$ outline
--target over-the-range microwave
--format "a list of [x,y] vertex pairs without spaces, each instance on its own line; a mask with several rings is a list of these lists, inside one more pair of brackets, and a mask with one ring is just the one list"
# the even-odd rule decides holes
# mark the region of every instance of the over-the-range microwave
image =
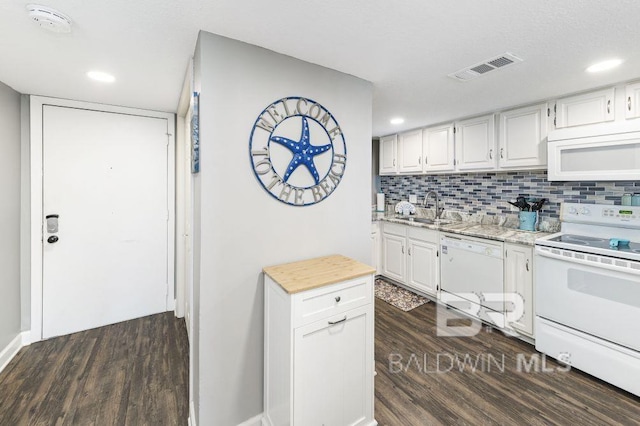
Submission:
[[635,120],[628,122],[619,122],[599,124],[554,130],[548,134],[548,181],[583,181],[596,180],[603,181],[640,180],[640,120]]

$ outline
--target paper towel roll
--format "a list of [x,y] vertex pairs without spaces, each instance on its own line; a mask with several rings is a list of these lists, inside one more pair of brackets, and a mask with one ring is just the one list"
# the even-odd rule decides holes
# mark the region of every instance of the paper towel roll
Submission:
[[377,206],[376,211],[380,212],[384,212],[385,210],[385,194],[383,193],[378,193],[377,196]]

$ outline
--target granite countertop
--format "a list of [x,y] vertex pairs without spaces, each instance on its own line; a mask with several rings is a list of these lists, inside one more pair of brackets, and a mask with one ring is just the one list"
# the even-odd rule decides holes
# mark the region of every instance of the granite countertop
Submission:
[[[453,212],[445,212],[444,219],[447,221],[442,223],[428,224],[404,220],[399,218],[400,216],[393,214],[387,214],[374,212],[372,219],[375,221],[383,221],[446,232],[463,235],[511,243],[515,243],[533,246],[536,239],[558,231],[558,229],[554,229],[555,224],[545,224],[545,229],[550,232],[535,231],[537,232],[518,230],[514,221],[508,218],[500,218],[493,216],[472,216],[464,217],[461,214]],[[429,214],[421,214],[416,217],[429,217]]]

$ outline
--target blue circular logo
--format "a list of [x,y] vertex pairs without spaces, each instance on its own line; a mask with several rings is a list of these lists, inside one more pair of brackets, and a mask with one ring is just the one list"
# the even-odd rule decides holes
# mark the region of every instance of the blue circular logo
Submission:
[[254,124],[249,141],[249,151],[253,170],[257,179],[267,192],[279,201],[296,206],[304,206],[314,204],[323,200],[336,190],[344,174],[347,157],[345,139],[339,124],[330,112],[320,104],[310,99],[301,97],[287,97],[274,102],[261,112]]

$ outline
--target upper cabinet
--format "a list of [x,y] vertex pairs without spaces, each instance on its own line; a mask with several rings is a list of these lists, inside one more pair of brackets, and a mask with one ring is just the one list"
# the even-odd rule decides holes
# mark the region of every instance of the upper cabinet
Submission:
[[557,100],[555,108],[556,117],[555,122],[555,128],[559,129],[562,128],[613,121],[615,119],[614,102],[615,89],[613,87],[608,89],[591,92],[579,95],[562,98]]
[[423,142],[422,150],[424,157],[424,172],[433,172],[452,171],[455,169],[454,144],[454,128],[453,123],[432,127],[424,129],[422,134]]
[[397,161],[396,157],[397,151],[397,135],[392,135],[381,138],[379,142],[379,175],[391,175],[397,173]]
[[423,152],[422,135],[422,130],[415,130],[400,134],[398,138],[398,151],[399,165],[398,172],[403,173],[417,173],[421,172],[423,168],[422,159]]
[[495,115],[493,114],[462,121],[456,123],[455,145],[456,155],[456,168],[461,171],[474,170],[492,169],[496,167]]
[[625,87],[625,118],[627,119],[636,118],[640,117],[640,83],[635,83],[629,84]]
[[499,120],[499,144],[498,163],[500,168],[530,168],[546,165],[547,159],[548,109],[547,103],[515,109],[500,113]]

